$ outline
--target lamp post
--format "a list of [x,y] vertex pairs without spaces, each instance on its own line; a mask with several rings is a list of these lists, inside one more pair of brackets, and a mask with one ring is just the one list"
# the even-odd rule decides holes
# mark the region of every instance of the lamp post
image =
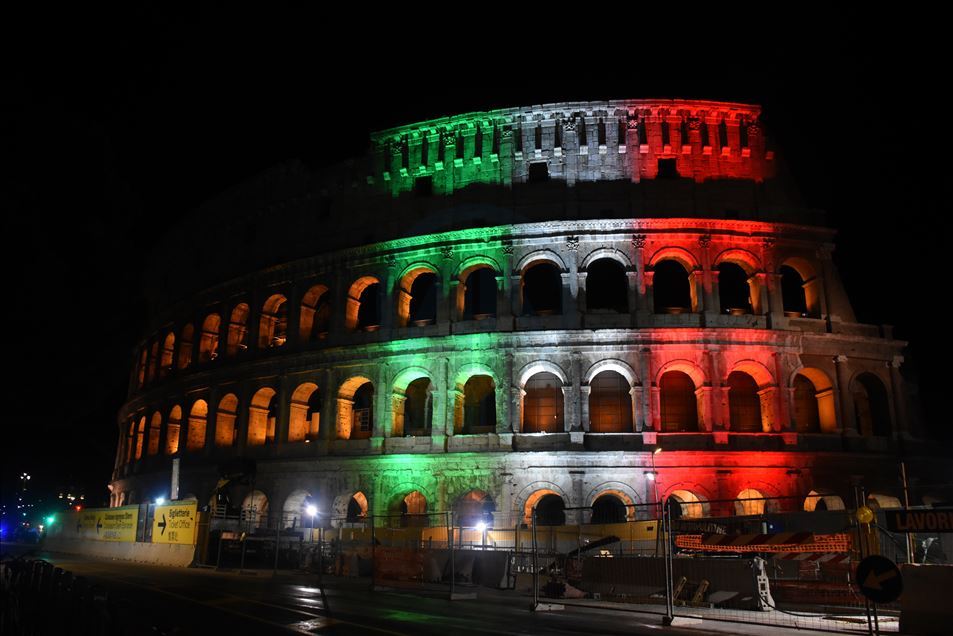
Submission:
[[656,505],[660,504],[657,483],[657,473],[655,461],[655,456],[662,452],[662,448],[660,446],[655,449],[651,455],[651,461],[652,469],[648,476],[648,477],[653,483],[655,499]]

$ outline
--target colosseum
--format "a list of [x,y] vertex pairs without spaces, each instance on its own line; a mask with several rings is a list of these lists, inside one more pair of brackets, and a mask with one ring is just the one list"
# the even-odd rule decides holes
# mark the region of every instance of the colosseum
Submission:
[[[128,398],[117,417],[120,433],[110,500],[114,507],[173,495],[265,526],[278,510],[293,517],[316,505],[329,526],[386,514],[409,522],[428,511],[455,511],[463,525],[478,517],[500,528],[528,522],[535,506],[542,523],[618,521],[637,514],[631,505],[673,497],[685,517],[852,506],[859,486],[886,506],[901,499],[897,458],[924,455],[913,401],[901,368],[905,343],[893,338],[890,327],[858,323],[832,258],[836,232],[825,225],[823,212],[800,204],[754,105],[688,100],[620,100],[539,105],[457,115],[373,133],[367,154],[318,171],[292,161],[230,189],[169,230],[151,257],[149,330],[134,353]],[[921,456],[912,471],[928,481],[937,464]],[[169,493],[174,463],[179,491]]]

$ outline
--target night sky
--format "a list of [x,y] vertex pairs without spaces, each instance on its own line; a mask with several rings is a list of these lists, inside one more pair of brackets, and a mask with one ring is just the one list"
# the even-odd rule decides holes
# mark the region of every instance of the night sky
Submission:
[[940,408],[948,337],[944,335],[948,281],[945,195],[952,133],[939,92],[948,79],[933,52],[916,45],[897,55],[876,38],[814,32],[809,39],[774,40],[713,34],[690,51],[682,45],[694,38],[673,34],[671,51],[619,34],[581,46],[582,36],[552,31],[531,38],[506,20],[476,21],[500,35],[478,38],[449,23],[410,22],[383,29],[332,24],[319,16],[229,16],[197,10],[184,21],[147,6],[103,21],[86,14],[79,23],[32,30],[2,79],[3,203],[8,266],[8,369],[13,382],[2,442],[3,493],[6,499],[20,471],[31,472],[36,488],[85,487],[89,504],[105,503],[117,440],[116,414],[125,397],[132,351],[145,324],[139,280],[149,249],[161,233],[208,198],[284,160],[299,159],[315,169],[363,152],[370,130],[466,111],[555,101],[672,96],[762,103],[766,125],[810,206],[827,209],[830,223],[840,231],[835,257],[861,322],[896,324],[896,336],[910,340],[907,363],[918,372],[926,421],[938,435],[951,438]]

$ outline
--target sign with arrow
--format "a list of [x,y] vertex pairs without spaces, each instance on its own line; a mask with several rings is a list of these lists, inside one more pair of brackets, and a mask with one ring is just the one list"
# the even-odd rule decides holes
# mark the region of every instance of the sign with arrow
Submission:
[[178,502],[155,506],[151,539],[152,543],[159,543],[193,545],[195,541],[196,530],[197,526],[196,519],[197,502],[193,500],[184,502]]
[[135,542],[136,538],[139,506],[134,505],[111,508],[90,508],[80,511],[72,512],[73,520],[68,526],[71,531],[75,528],[74,538],[104,541]]
[[903,589],[901,572],[892,561],[884,557],[876,555],[872,555],[863,559],[857,566],[855,580],[862,594],[869,599],[878,603],[889,603],[896,600],[901,594]]

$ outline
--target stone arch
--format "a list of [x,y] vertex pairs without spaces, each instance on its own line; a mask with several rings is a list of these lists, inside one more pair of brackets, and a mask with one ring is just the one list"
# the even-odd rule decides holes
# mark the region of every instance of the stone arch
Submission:
[[626,519],[633,520],[637,517],[637,505],[643,503],[642,499],[634,489],[629,485],[619,481],[606,481],[591,489],[586,497],[585,506],[591,508],[598,499],[604,496],[610,495],[619,499],[626,506]]
[[869,371],[860,371],[854,375],[849,384],[854,406],[854,424],[857,431],[862,435],[871,436],[890,436],[892,425],[892,420],[890,412],[890,402],[885,383],[877,374]]
[[797,317],[804,314],[812,318],[821,318],[822,285],[817,266],[805,257],[793,256],[782,260],[778,268],[778,273],[781,278],[782,308],[786,315],[793,317]]
[[480,521],[489,527],[493,526],[493,514],[496,510],[496,505],[491,496],[485,491],[478,489],[472,489],[455,498],[453,508],[455,523],[462,527],[475,527]]
[[392,436],[415,435],[426,435],[431,429],[435,388],[429,371],[422,367],[408,367],[399,372],[393,381],[393,389],[391,398],[393,403],[392,414]]
[[662,376],[669,371],[681,371],[691,378],[697,389],[708,384],[705,373],[701,367],[692,361],[685,359],[675,359],[664,364],[658,369],[655,379],[655,384],[658,385],[661,381]]
[[759,489],[748,487],[740,491],[736,496],[734,503],[734,514],[740,516],[762,515],[766,511],[767,503],[765,496]]
[[192,451],[200,450],[205,447],[208,411],[208,403],[203,399],[197,399],[191,406],[189,413],[186,441],[186,451]]
[[335,497],[332,504],[330,514],[330,522],[332,527],[341,527],[347,524],[363,523],[369,515],[369,502],[362,490],[351,493],[346,493]]
[[222,397],[216,409],[215,426],[215,446],[220,448],[231,447],[235,444],[237,437],[237,429],[236,425],[238,414],[238,397],[233,393],[229,393]]
[[552,250],[546,249],[539,249],[531,252],[523,256],[518,263],[515,271],[522,276],[529,267],[545,262],[554,264],[561,273],[568,272],[568,266],[559,254]]
[[483,319],[497,314],[498,286],[497,277],[502,271],[500,265],[491,258],[484,256],[473,256],[462,262],[455,275],[457,282],[455,302],[457,311],[457,317],[462,320]]
[[189,323],[182,327],[179,345],[179,349],[176,363],[176,367],[181,370],[186,368],[191,364],[192,358],[192,352],[194,332],[193,324]]
[[356,399],[365,395],[357,393],[370,384],[370,390],[374,391],[374,385],[368,377],[358,375],[350,378],[339,386],[337,400],[337,427],[336,434],[338,439],[356,439],[369,436],[370,431],[366,430],[369,422],[371,429],[373,428],[373,402],[356,406]]
[[288,302],[286,297],[280,293],[270,295],[263,305],[259,319],[259,349],[282,347],[287,341],[288,333]]
[[553,433],[564,432],[565,428],[564,388],[565,384],[562,378],[548,371],[538,371],[525,380],[521,388],[521,412],[520,431],[528,433]]
[[179,452],[180,444],[180,437],[183,412],[181,406],[175,405],[170,409],[166,424],[166,442],[164,451],[166,455],[174,455]]
[[548,494],[553,494],[562,498],[564,502],[568,504],[571,501],[566,492],[558,485],[552,482],[544,481],[535,481],[522,488],[516,498],[517,505],[517,509],[522,516],[523,523],[530,525],[532,521],[532,508],[542,497]]
[[742,372],[752,377],[756,382],[759,389],[764,389],[764,388],[776,385],[773,374],[761,363],[755,360],[747,359],[738,361],[730,367],[726,376],[734,372]]
[[228,326],[226,349],[227,356],[234,356],[241,351],[247,350],[248,346],[248,336],[247,322],[250,311],[249,304],[242,302],[235,305],[230,315]]
[[499,384],[499,379],[492,367],[484,363],[473,362],[461,365],[454,376],[454,385],[459,388],[463,386],[467,380],[475,375],[489,375],[498,386]]
[[251,447],[274,443],[276,432],[277,410],[277,391],[268,385],[260,388],[254,393],[248,406],[248,427],[246,440],[247,446]]
[[678,508],[672,511],[674,518],[691,519],[702,518],[710,516],[710,506],[707,496],[701,494],[695,489],[690,490],[686,488],[674,488],[669,491],[665,497],[667,503],[672,500],[679,504]]
[[219,314],[215,313],[208,313],[203,321],[199,345],[199,362],[208,362],[214,360],[218,357],[219,336],[219,332],[221,321]]
[[846,510],[845,504],[842,498],[829,490],[821,489],[816,489],[809,492],[803,504],[803,509],[809,512],[825,510],[829,511],[840,510]]
[[558,364],[547,360],[538,360],[527,364],[520,370],[519,377],[519,387],[523,388],[528,380],[537,373],[546,372],[553,374],[565,385],[569,384],[568,376]]
[[626,271],[630,271],[635,267],[628,255],[618,249],[607,247],[600,247],[588,253],[581,262],[579,268],[580,271],[587,271],[588,267],[594,262],[601,259],[606,258],[613,260],[619,263],[624,267]]
[[[376,276],[366,275],[359,278],[352,283],[348,292],[345,319],[345,325],[348,330],[356,330],[379,325],[380,317],[380,309],[376,299],[365,298],[365,291],[373,285],[381,285],[380,281]],[[377,316],[364,315],[361,308],[363,303],[373,303],[376,310]]]
[[322,398],[320,390],[317,384],[313,382],[302,382],[291,394],[288,431],[288,442],[310,441],[318,438],[320,432],[321,404]]
[[761,261],[756,255],[749,251],[738,248],[730,248],[723,251],[717,255],[712,264],[713,268],[716,268],[723,263],[731,263],[739,266],[750,276],[762,270]]
[[[406,327],[417,320],[425,320],[436,321],[437,298],[437,286],[439,278],[439,272],[437,268],[428,262],[417,262],[406,267],[397,279],[397,289],[395,290],[397,327]],[[417,290],[417,296],[424,296],[419,298],[414,295],[415,285],[420,282],[425,274],[431,282],[429,289]],[[422,307],[421,302],[427,305]]]
[[899,498],[894,496],[877,493],[868,493],[866,502],[868,506],[875,510],[897,509],[904,508]]
[[649,267],[654,269],[661,261],[671,260],[677,262],[684,268],[689,275],[694,271],[701,268],[699,261],[688,249],[674,246],[667,246],[659,249],[652,255],[648,263]]
[[173,367],[173,360],[175,344],[175,332],[170,330],[163,340],[159,369],[159,377],[162,378],[169,374]]
[[642,384],[637,374],[627,362],[617,359],[604,359],[596,362],[590,366],[584,375],[583,384],[589,384],[595,376],[604,371],[615,371],[625,378],[632,387]]
[[[412,520],[418,523],[407,523],[407,525],[418,526],[425,526],[430,524],[421,522],[427,519],[426,513],[430,512],[429,508],[433,506],[436,500],[432,490],[424,487],[417,482],[404,481],[390,489],[391,494],[387,502],[386,514],[415,515],[422,515],[422,517]],[[402,504],[408,507],[402,510]],[[406,523],[402,518],[401,525]],[[408,502],[408,497],[412,498]]]
[[147,450],[147,455],[157,455],[159,451],[159,445],[162,427],[162,414],[157,410],[152,415],[149,422],[149,426]]
[[837,431],[837,418],[833,384],[827,374],[819,368],[801,366],[796,372],[791,375],[789,387],[794,390],[794,403],[793,414],[797,432],[815,432],[832,433]]
[[269,501],[265,493],[260,490],[253,490],[244,497],[241,507],[241,522],[247,527],[252,529],[264,526],[267,522],[269,515]]
[[330,320],[330,291],[327,285],[319,283],[310,287],[302,297],[300,309],[299,324],[299,338],[301,342],[308,342],[326,337],[329,330]]
[[[311,516],[307,514],[307,509],[309,505],[315,505],[314,499],[309,491],[304,489],[296,489],[289,494],[285,499],[282,509],[280,522],[282,528],[293,528],[318,527],[319,522],[317,518],[314,519],[315,526],[311,525],[312,521]],[[314,515],[317,517],[321,515]]]

